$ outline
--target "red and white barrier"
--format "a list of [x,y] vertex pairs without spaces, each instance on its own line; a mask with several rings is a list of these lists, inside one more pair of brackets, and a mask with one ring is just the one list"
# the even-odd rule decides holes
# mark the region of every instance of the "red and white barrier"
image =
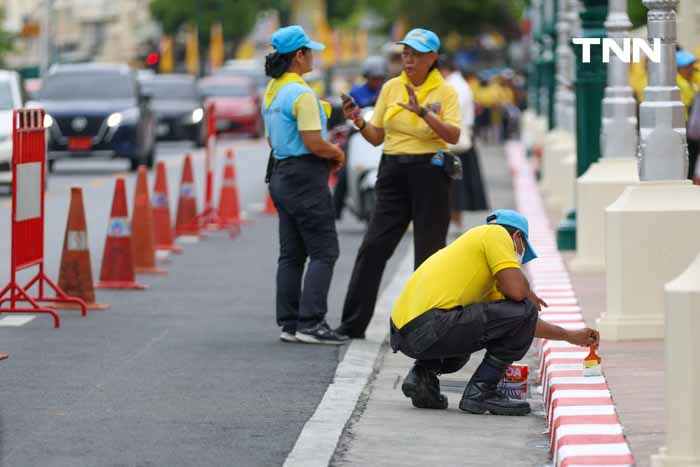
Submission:
[[[634,459],[624,436],[608,386],[603,376],[583,377],[583,361],[589,350],[563,342],[543,340],[539,344],[539,363],[538,384],[542,384],[544,402],[550,434],[551,449],[554,467],[603,466],[634,466]],[[555,238],[544,208],[532,170],[525,156],[524,149],[519,143],[510,143],[505,147],[513,178],[516,201],[519,211],[528,218],[530,230],[530,241],[540,257],[526,267],[535,292],[550,305],[540,313],[540,318],[568,329],[578,329],[586,326],[565,265],[557,249]]]
[[[44,313],[53,316],[55,329],[60,327],[60,319],[54,308],[40,306],[41,302],[76,304],[81,310],[84,317],[87,313],[87,307],[82,299],[69,296],[44,273],[44,232],[45,214],[44,197],[46,154],[44,119],[44,111],[40,109],[18,109],[13,111],[12,195],[11,258],[11,280],[0,293],[0,313]],[[17,272],[33,267],[39,268],[37,274],[27,283],[23,285],[17,281]],[[36,294],[32,294],[29,290],[36,286]],[[55,295],[46,295],[51,289]],[[26,304],[21,307],[18,303]]]

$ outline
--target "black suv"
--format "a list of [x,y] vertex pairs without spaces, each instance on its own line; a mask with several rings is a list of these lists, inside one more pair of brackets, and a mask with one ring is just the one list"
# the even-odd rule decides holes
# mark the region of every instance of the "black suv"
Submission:
[[56,159],[71,157],[80,158],[93,155],[129,159],[131,170],[135,170],[142,163],[152,168],[155,158],[156,136],[156,118],[150,106],[150,97],[141,93],[139,84],[134,73],[125,65],[88,63],[57,65],[51,68],[44,80],[38,98],[38,103],[46,112],[45,124],[49,137],[47,154],[50,171]]
[[205,115],[202,98],[199,94],[195,78],[189,75],[179,74],[164,74],[139,79],[143,91],[153,97],[151,105],[157,116],[157,135],[159,140],[190,140],[199,146],[203,146],[205,138]]

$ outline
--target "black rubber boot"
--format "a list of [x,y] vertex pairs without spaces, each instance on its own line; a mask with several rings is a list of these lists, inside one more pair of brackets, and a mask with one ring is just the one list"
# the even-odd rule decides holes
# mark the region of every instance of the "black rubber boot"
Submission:
[[505,362],[487,353],[484,359],[471,378],[463,394],[459,407],[463,411],[475,414],[482,414],[486,412],[496,415],[525,415],[530,413],[531,409],[528,402],[509,398],[497,389],[497,384],[501,381],[510,362]]
[[414,365],[405,378],[401,388],[405,396],[411,399],[414,407],[432,409],[446,409],[448,406],[448,401],[446,397],[440,393],[440,388],[439,381],[436,375],[425,367],[418,365]]

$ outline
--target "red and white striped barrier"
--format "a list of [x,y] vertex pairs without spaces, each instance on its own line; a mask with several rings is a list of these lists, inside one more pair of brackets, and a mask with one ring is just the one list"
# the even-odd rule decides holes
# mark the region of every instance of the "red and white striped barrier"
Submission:
[[[539,344],[539,361],[538,384],[542,384],[542,390],[550,435],[551,449],[554,467],[609,466],[634,466],[634,459],[624,436],[607,383],[603,376],[583,376],[583,361],[589,350],[563,342],[543,340]],[[519,211],[528,218],[530,230],[529,240],[540,257],[526,267],[534,290],[550,306],[539,314],[542,319],[568,329],[579,329],[586,326],[566,267],[557,249],[555,238],[544,208],[532,170],[525,157],[523,147],[517,143],[510,143],[505,147],[513,178],[516,201]]]

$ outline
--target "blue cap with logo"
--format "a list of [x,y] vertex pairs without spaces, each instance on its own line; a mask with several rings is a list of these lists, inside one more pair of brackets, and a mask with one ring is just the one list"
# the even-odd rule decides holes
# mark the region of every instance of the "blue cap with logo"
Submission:
[[402,41],[397,42],[397,44],[406,45],[421,53],[434,52],[438,52],[441,44],[437,35],[433,32],[426,29],[417,28],[408,32],[408,33]]
[[685,67],[692,64],[697,60],[694,54],[690,52],[684,50],[680,50],[676,52],[676,61],[678,67]]
[[492,212],[487,218],[487,223],[509,226],[521,231],[525,242],[525,251],[523,257],[523,265],[538,257],[529,242],[528,238],[529,232],[529,225],[527,219],[521,214],[512,210],[499,209]]
[[304,47],[306,47],[312,50],[321,51],[325,49],[325,45],[311,40],[301,26],[297,25],[290,26],[281,28],[272,34],[271,39],[271,45],[277,52],[282,54],[292,52]]

